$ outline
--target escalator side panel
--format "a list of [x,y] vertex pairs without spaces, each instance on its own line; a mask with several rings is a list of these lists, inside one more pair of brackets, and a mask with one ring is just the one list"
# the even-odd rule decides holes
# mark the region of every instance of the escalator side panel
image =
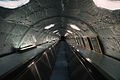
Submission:
[[68,63],[68,67],[70,78],[70,80],[94,80],[91,76],[83,65],[81,61],[78,59],[74,53],[71,48],[68,47],[67,49],[69,49],[69,53],[66,54]]

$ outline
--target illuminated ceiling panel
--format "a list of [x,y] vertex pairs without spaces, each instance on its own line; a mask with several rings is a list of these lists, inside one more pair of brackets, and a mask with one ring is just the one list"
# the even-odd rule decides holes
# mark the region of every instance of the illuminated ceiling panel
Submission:
[[69,35],[69,33],[67,33],[64,35],[65,37]]
[[55,33],[60,36],[60,33],[59,32]]
[[80,31],[80,28],[77,26],[73,24],[70,24],[70,27],[76,30]]
[[116,0],[112,1],[114,0],[93,0],[97,7],[99,7],[111,10],[116,10],[120,9],[120,1]]
[[30,0],[0,0],[0,7],[9,8],[10,9],[14,9],[22,6],[30,2]]
[[55,24],[51,24],[47,26],[43,29],[49,29],[55,26]]
[[54,33],[59,32],[57,31],[59,30],[55,30],[55,31],[52,32]]
[[67,32],[72,34],[73,32],[69,30],[67,30]]

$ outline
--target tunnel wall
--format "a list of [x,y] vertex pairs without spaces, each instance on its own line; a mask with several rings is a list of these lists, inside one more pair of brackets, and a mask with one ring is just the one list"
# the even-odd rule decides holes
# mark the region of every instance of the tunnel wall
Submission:
[[[120,15],[119,16],[120,11],[118,10],[111,11],[109,10],[97,7],[91,0],[85,0],[83,1],[81,0],[81,2],[77,0],[76,0],[72,2],[76,4],[70,4],[74,6],[75,7],[70,6],[73,8],[69,8],[70,5],[66,5],[66,14],[68,10],[69,14],[69,15],[75,18],[76,18],[76,23],[75,21],[73,22],[72,20],[73,23],[78,25],[80,28],[80,29],[84,30],[85,33],[86,31],[86,34],[89,34],[84,36],[89,37],[95,36],[93,35],[88,35],[91,34],[87,32],[87,31],[91,29],[92,32],[96,34],[99,37],[100,41],[100,42],[103,46],[102,47],[104,51],[105,54],[116,58],[120,59],[120,31],[119,27],[120,23],[119,24],[120,18],[119,19]],[[84,26],[83,24],[88,25],[86,26],[90,29],[87,30]],[[72,38],[74,38],[76,38],[71,35],[69,36],[73,37],[71,38],[68,38],[72,40]],[[77,35],[80,35],[78,32]],[[84,3],[81,5],[79,4]],[[86,29],[85,31],[84,28]],[[85,6],[86,5],[88,6]],[[76,43],[77,45],[77,42]]]
[[[4,8],[0,8],[1,13],[0,14],[0,24],[1,32],[0,39],[1,41],[0,46],[1,54],[4,53],[10,52],[13,50],[11,49],[17,48],[20,46],[34,45],[36,41],[33,37],[38,38],[37,43],[38,44],[42,42],[43,41],[47,41],[58,38],[57,36],[51,35],[51,34],[53,30],[49,31],[50,32],[43,30],[45,26],[51,24],[49,23],[54,23],[59,22],[61,27],[55,28],[57,29],[61,29],[61,28],[65,29],[69,29],[63,24],[67,24],[72,23],[77,25],[83,32],[78,31],[79,32],[76,34],[71,36],[74,38],[77,34],[78,37],[79,34],[79,37],[84,35],[89,37],[94,36],[93,33],[99,36],[100,41],[103,46],[105,54],[118,58],[120,58],[120,27],[119,29],[120,22],[119,24],[120,18],[120,12],[119,10],[111,11],[106,9],[100,8],[95,5],[92,0],[68,0],[60,1],[62,0],[57,0],[57,2],[54,0],[53,1],[49,0],[31,0],[29,3],[19,8],[11,10],[9,9]],[[56,16],[57,17],[59,17],[59,19],[52,19],[54,20],[48,19]],[[65,33],[66,30],[61,30],[61,33]],[[44,19],[48,20],[48,21],[41,22],[44,20],[46,20]],[[71,29],[73,32],[78,32],[76,31]],[[83,35],[80,34],[82,33]],[[90,34],[92,35],[87,35]]]
[[[27,46],[32,45],[34,45],[44,43],[48,41],[50,42],[50,41],[58,39],[59,38],[53,35],[48,35],[51,34],[50,32],[46,31],[39,30],[44,28],[39,28],[38,29],[38,24],[37,27],[35,25],[39,23],[43,20],[48,17],[50,17],[54,15],[56,15],[57,11],[56,13],[53,13],[55,9],[52,9],[52,8],[48,10],[44,7],[40,7],[40,5],[42,2],[42,0],[40,4],[39,1],[35,0],[31,0],[30,3],[23,6],[19,8],[11,10],[10,9],[0,8],[1,11],[0,16],[0,42],[1,40],[0,45],[0,54],[3,54],[8,53],[14,51],[14,49]],[[46,26],[46,23],[45,23],[43,24],[42,25],[42,26]],[[39,24],[39,27],[40,27],[41,24]],[[44,1],[43,2],[44,4]]]

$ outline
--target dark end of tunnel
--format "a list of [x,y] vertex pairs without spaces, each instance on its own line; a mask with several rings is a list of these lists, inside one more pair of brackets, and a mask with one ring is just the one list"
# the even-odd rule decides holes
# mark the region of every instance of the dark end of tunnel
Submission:
[[66,37],[62,36],[61,35],[60,41],[65,41],[66,39]]

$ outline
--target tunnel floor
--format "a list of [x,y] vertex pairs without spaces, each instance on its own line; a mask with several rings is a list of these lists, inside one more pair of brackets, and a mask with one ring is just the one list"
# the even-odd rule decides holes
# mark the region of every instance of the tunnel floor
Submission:
[[57,55],[55,65],[53,69],[52,76],[51,74],[50,80],[69,80],[68,74],[67,63],[66,56],[65,55],[67,51],[65,50],[67,50],[66,47],[66,43],[63,41],[62,40],[59,44],[59,49],[57,51]]

